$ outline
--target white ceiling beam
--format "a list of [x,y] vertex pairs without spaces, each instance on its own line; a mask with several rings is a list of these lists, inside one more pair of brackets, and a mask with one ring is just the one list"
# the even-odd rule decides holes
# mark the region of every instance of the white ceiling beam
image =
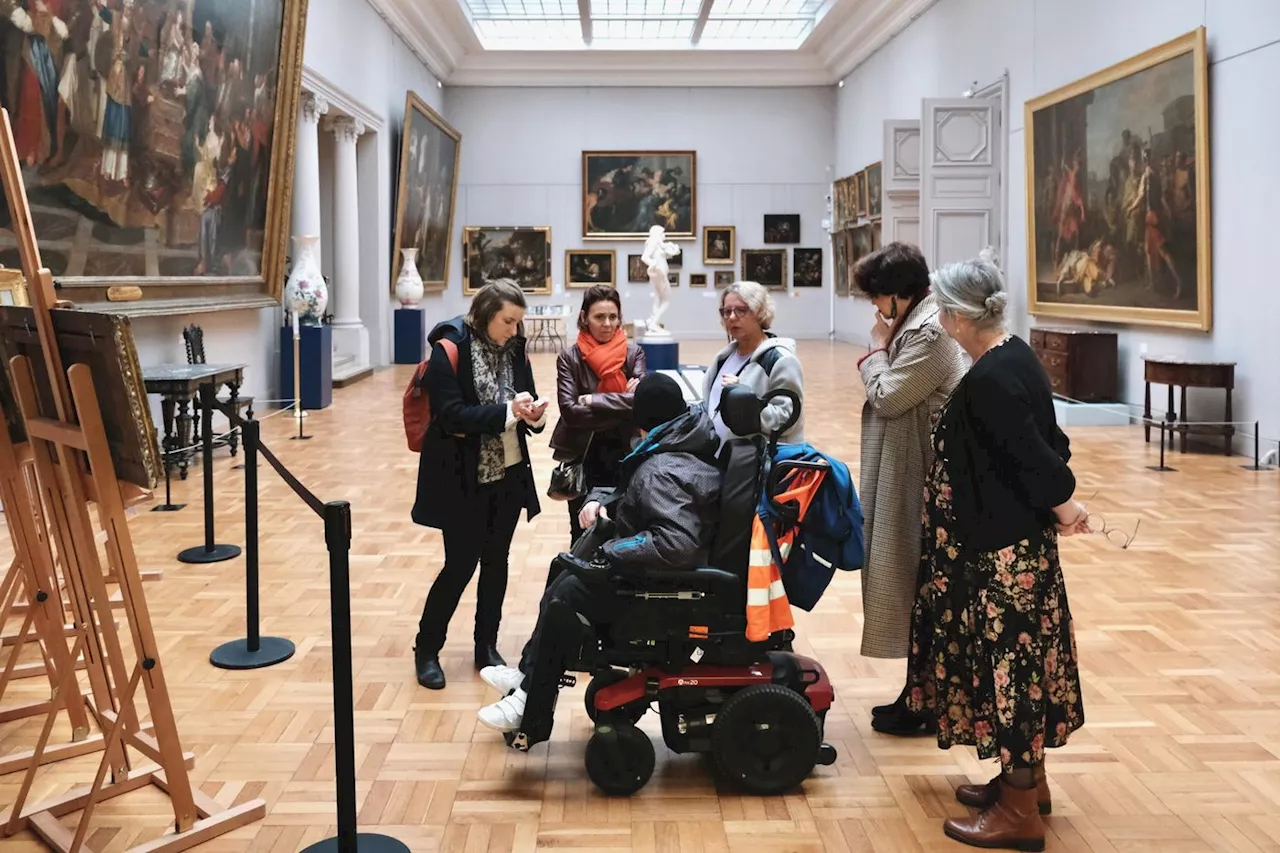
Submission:
[[715,1],[716,0],[702,0],[701,5],[691,38],[691,43],[696,46],[700,41],[703,32]]
[[882,0],[877,5],[827,38],[819,47],[819,52],[830,69],[835,80],[843,79],[934,5],[938,0]]
[[578,0],[578,4],[582,34],[584,44],[589,45],[592,43],[593,33],[592,21],[590,7],[590,0]]

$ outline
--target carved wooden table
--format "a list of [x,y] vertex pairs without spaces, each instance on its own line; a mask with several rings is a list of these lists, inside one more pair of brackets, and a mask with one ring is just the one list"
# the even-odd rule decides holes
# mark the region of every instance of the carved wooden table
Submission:
[[[1187,452],[1187,432],[1218,434],[1224,436],[1224,455],[1231,455],[1234,427],[1229,423],[1232,419],[1232,398],[1235,362],[1200,362],[1171,357],[1144,357],[1145,394],[1144,399],[1144,439],[1149,442],[1152,423],[1151,394],[1151,383],[1168,385],[1168,407],[1165,419],[1170,425],[1170,430],[1181,434],[1181,452]],[[1207,425],[1195,427],[1187,423],[1187,387],[1195,387],[1221,389],[1225,391],[1224,425]],[[1174,387],[1181,387],[1180,414],[1174,410]]]
[[[164,428],[163,448],[165,452],[167,467],[171,451],[189,447],[192,440],[192,422],[191,403],[202,385],[213,384],[215,396],[224,384],[228,387],[233,410],[243,379],[245,364],[161,364],[143,367],[143,376],[146,392],[160,396]],[[195,450],[176,455],[181,480],[187,478],[189,461]],[[176,419],[177,435],[173,434]]]

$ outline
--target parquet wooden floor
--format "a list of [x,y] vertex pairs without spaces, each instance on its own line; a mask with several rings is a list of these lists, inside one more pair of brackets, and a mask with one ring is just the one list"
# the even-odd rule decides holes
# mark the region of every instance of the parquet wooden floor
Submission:
[[[939,831],[944,816],[964,813],[950,792],[961,780],[986,780],[992,771],[967,749],[938,750],[931,739],[900,740],[872,732],[868,708],[895,695],[904,664],[858,656],[861,608],[858,576],[841,574],[815,612],[799,616],[797,648],[821,659],[837,686],[827,732],[841,756],[790,796],[762,800],[716,790],[701,758],[667,753],[649,716],[660,764],[650,785],[628,801],[602,798],[587,781],[580,761],[589,729],[577,687],[563,695],[553,740],[523,756],[475,721],[475,709],[494,698],[470,668],[473,587],[462,601],[443,660],[451,683],[442,693],[423,690],[413,681],[411,644],[420,607],[442,556],[439,535],[409,522],[417,462],[403,447],[399,397],[410,368],[400,366],[335,394],[333,406],[308,418],[309,443],[286,440],[294,422],[285,415],[263,425],[267,444],[323,499],[347,499],[353,506],[352,598],[360,826],[399,837],[415,851],[530,851],[556,848],[669,853],[962,850]],[[1083,664],[1086,727],[1049,760],[1056,809],[1047,822],[1053,851],[1279,851],[1280,828],[1280,472],[1243,471],[1240,458],[1174,454],[1174,473],[1151,472],[1158,450],[1132,428],[1071,428],[1080,488],[1112,525],[1140,531],[1127,551],[1100,535],[1064,540],[1063,554]],[[243,634],[243,558],[206,567],[179,564],[175,554],[202,541],[200,475],[173,484],[179,513],[140,512],[132,523],[142,568],[165,571],[146,587],[185,747],[195,753],[194,781],[225,804],[262,795],[269,809],[266,819],[199,848],[204,851],[295,851],[334,832],[328,579],[321,524],[263,464],[261,495],[263,632],[293,638],[298,654],[283,665],[248,673],[217,670],[206,661],[212,647]],[[852,366],[860,351],[843,344],[803,343],[810,441],[856,466],[862,389]],[[547,501],[534,524],[521,524],[514,546],[501,649],[513,661],[532,626],[549,559],[567,543],[564,506]],[[100,805],[88,841],[107,852],[159,834],[167,822],[167,801],[150,790]],[[242,475],[220,450],[215,469],[219,541],[243,542]],[[91,779],[96,756],[50,766],[38,776],[36,797]],[[39,732],[38,720],[0,726],[0,754],[30,747]],[[534,356],[540,388],[552,393],[553,355]],[[0,842],[6,853],[43,850],[29,833]],[[533,442],[542,486],[552,464],[544,440]],[[48,698],[42,679],[26,679],[17,695]],[[20,777],[0,777],[0,803],[10,803]],[[685,345],[684,360],[707,359],[714,344]]]

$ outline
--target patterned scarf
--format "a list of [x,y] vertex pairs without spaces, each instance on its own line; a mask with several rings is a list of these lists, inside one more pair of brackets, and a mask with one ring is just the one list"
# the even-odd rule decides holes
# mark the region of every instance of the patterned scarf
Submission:
[[[506,404],[514,398],[514,368],[511,354],[512,343],[499,347],[474,334],[470,348],[475,390],[481,404]],[[502,435],[483,435],[481,441],[478,483],[487,484],[502,480],[507,469]]]

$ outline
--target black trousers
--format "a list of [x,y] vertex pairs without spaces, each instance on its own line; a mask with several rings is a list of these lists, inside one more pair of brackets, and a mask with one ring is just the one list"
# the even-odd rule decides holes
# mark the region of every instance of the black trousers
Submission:
[[547,607],[556,600],[566,604],[594,625],[606,624],[617,617],[624,599],[618,597],[609,586],[590,587],[573,574],[562,573],[547,587],[540,603],[538,619],[530,638],[522,651],[519,668],[525,676],[523,687],[527,692],[531,686],[531,677],[544,676],[545,673],[535,673],[543,640]]
[[448,625],[478,564],[480,569],[474,637],[475,645],[496,644],[508,578],[510,544],[528,494],[528,468],[522,464],[509,468],[501,481],[483,486],[456,507],[453,519],[443,531],[445,561],[428,594],[420,620],[417,639],[418,648],[437,655],[445,642]]

